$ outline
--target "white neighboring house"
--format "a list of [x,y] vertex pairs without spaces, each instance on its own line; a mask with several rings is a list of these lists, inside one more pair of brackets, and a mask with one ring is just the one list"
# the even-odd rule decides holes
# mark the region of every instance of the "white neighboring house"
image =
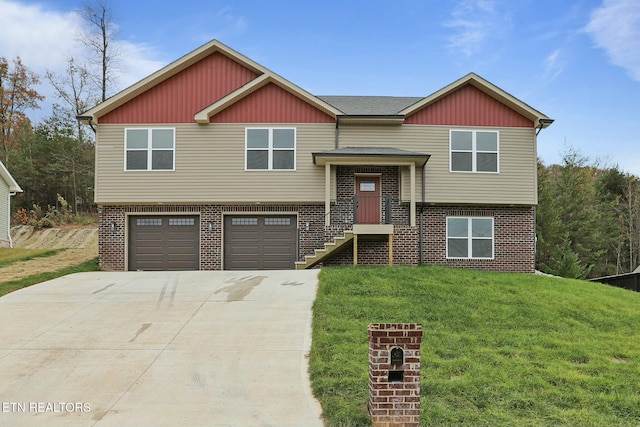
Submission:
[[13,247],[13,246],[10,234],[10,197],[19,192],[23,192],[23,191],[13,178],[1,161],[0,164],[0,247]]

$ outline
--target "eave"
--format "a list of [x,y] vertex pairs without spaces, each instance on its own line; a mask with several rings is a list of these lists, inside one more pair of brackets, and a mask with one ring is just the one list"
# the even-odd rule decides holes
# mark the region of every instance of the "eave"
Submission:
[[208,124],[212,116],[220,112],[237,102],[270,83],[274,84],[306,102],[316,108],[335,119],[341,112],[341,111],[309,93],[303,89],[274,73],[267,71],[266,73],[256,78],[240,88],[229,94],[202,110],[195,114],[194,118],[197,123],[202,124]]
[[89,124],[90,119],[95,124],[99,122],[100,117],[112,111],[157,85],[212,54],[218,52],[230,58],[259,75],[270,73],[269,70],[243,55],[220,42],[216,40],[212,40],[193,51],[173,62],[108,99],[82,114],[78,119],[85,124]]
[[538,127],[545,128],[549,126],[554,120],[498,87],[474,73],[470,73],[399,112],[401,114],[408,116],[434,103],[467,84],[471,85],[530,120]]
[[0,177],[7,183],[10,193],[20,193],[24,191],[21,188],[13,178],[2,162],[0,162]]
[[352,125],[402,125],[405,119],[405,115],[338,115],[336,118],[339,124]]

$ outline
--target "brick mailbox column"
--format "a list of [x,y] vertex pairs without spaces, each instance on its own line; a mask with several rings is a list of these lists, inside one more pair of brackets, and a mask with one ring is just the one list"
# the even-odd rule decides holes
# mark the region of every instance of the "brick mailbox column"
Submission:
[[370,324],[368,328],[369,354],[369,385],[370,391],[369,412],[371,416],[373,427],[418,427],[420,420],[420,348],[422,336],[422,324],[396,324],[382,323],[380,324]]

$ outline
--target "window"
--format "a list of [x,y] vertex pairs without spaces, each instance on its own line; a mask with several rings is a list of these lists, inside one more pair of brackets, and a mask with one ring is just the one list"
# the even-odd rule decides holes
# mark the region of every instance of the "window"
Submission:
[[277,225],[287,226],[291,225],[291,218],[265,218],[265,225],[268,226],[279,226]]
[[494,235],[494,218],[447,217],[447,258],[489,259],[493,259]]
[[195,219],[193,218],[169,218],[169,226],[194,226],[195,224]]
[[169,128],[154,128],[150,129],[136,128],[136,129],[125,129],[125,149],[126,153],[125,166],[126,171],[174,170],[175,138],[175,129]]
[[231,222],[233,226],[257,226],[258,224],[258,219],[256,218],[232,218]]
[[490,172],[497,173],[499,170],[499,158],[498,154],[499,136],[497,131],[484,131],[450,130],[450,171],[455,172]]
[[295,160],[296,130],[293,128],[246,128],[246,153],[245,170],[295,170]]
[[162,226],[162,219],[160,218],[139,218],[137,219],[136,220],[136,225],[139,226]]

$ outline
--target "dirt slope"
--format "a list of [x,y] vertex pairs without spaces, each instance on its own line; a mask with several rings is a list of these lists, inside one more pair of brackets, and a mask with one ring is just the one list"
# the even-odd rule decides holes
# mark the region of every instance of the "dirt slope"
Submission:
[[12,238],[14,242],[14,247],[33,249],[53,249],[70,248],[53,256],[42,258],[37,258],[22,262],[15,263],[0,269],[0,282],[15,280],[35,274],[52,271],[79,264],[90,259],[95,258],[98,254],[98,236],[97,227],[66,226],[59,228],[36,230],[29,226],[20,226],[12,228]]

